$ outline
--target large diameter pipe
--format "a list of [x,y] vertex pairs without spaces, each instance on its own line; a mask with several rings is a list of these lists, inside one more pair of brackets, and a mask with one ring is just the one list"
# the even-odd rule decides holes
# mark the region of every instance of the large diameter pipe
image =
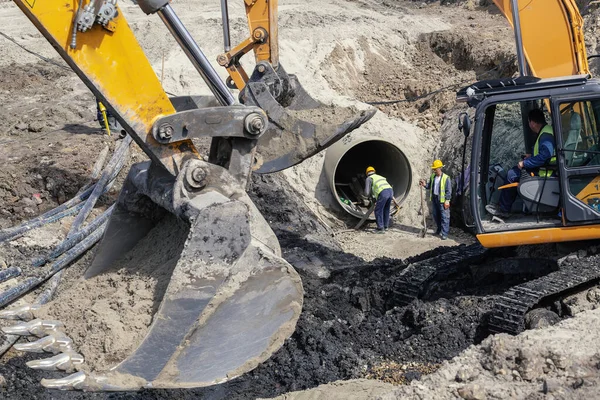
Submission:
[[[393,188],[395,200],[401,204],[409,194],[412,181],[412,170],[408,159],[396,145],[383,138],[363,137],[350,138],[346,137],[328,148],[325,157],[324,166],[326,177],[333,195],[339,205],[349,214],[362,219],[367,211],[366,207],[359,206],[362,201],[357,192],[364,190],[365,178],[365,171],[368,166],[372,166],[376,169],[376,173],[384,176]],[[375,219],[372,215],[369,219]]]

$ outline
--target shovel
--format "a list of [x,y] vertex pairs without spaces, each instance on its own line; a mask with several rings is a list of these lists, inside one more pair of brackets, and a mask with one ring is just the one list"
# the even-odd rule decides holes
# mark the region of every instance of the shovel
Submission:
[[424,211],[424,203],[423,186],[420,186],[420,191],[421,205],[420,214],[422,215],[423,223],[423,228],[419,234],[419,237],[424,238],[426,234],[427,229],[426,225],[426,221]]

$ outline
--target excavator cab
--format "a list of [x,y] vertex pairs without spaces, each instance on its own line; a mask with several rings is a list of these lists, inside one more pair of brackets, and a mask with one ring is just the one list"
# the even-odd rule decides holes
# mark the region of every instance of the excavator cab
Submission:
[[[476,230],[479,241],[486,247],[493,247],[591,239],[600,237],[600,148],[599,144],[600,110],[600,81],[584,75],[545,79],[526,77],[479,82],[459,91],[457,98],[475,108],[475,121],[472,135],[472,146],[468,188],[465,200],[469,206],[467,219]],[[522,158],[532,153],[537,136],[529,127],[528,113],[535,108],[542,110],[554,133],[556,163],[543,165],[546,173],[541,173],[537,170],[513,169]],[[486,206],[497,203],[505,190],[515,199],[509,214],[499,219],[486,210]],[[520,174],[518,182],[510,183],[507,175],[516,171]]]

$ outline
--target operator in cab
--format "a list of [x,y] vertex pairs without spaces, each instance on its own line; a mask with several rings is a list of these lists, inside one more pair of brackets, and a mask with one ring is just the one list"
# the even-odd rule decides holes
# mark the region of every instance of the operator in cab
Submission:
[[[556,165],[556,160],[555,141],[553,128],[547,124],[543,111],[539,109],[532,109],[528,115],[528,122],[530,130],[536,134],[536,139],[533,150],[533,156],[527,153],[521,161],[507,173],[507,183],[519,182],[523,168],[528,172],[541,177],[551,177],[554,171],[543,166],[549,166]],[[492,215],[500,217],[506,217],[510,216],[510,211],[518,193],[515,187],[501,190],[499,205],[488,204],[485,209]]]
[[375,209],[376,225],[377,223],[376,233],[382,233],[389,228],[391,203],[393,198],[393,188],[388,182],[385,177],[376,174],[374,167],[370,166],[366,169],[367,177],[365,181],[365,195],[369,198],[374,198],[376,201]]

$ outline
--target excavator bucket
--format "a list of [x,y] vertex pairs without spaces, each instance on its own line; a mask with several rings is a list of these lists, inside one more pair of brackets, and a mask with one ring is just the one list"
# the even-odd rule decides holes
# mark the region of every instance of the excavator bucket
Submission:
[[[23,351],[54,353],[51,358],[28,361],[30,368],[65,371],[72,374],[63,378],[41,380],[49,388],[105,391],[138,390],[142,388],[189,388],[218,384],[250,371],[279,349],[294,330],[302,308],[303,290],[298,273],[281,256],[278,240],[245,191],[251,171],[272,172],[290,167],[328,147],[372,117],[375,112],[327,107],[311,98],[292,75],[287,75],[281,65],[276,70],[267,62],[260,62],[240,97],[243,106],[239,106],[167,1],[138,1],[144,13],[158,13],[213,93],[215,99],[169,99],[123,15],[114,2],[90,3],[80,10],[57,0],[34,2],[14,1],[152,161],[132,166],[91,266],[77,283],[60,291],[56,299],[38,308],[35,304],[24,311],[9,310],[5,316],[20,315],[26,322],[2,329],[6,334],[39,336],[39,340],[17,347]],[[202,161],[191,139],[212,138],[209,162]],[[266,3],[250,2],[263,11]],[[277,6],[277,2],[269,2],[267,10]],[[76,23],[77,31],[66,29]],[[92,8],[102,5],[102,12]]]
[[[59,354],[45,360],[31,361],[28,365],[35,368],[76,372],[64,378],[42,380],[43,385],[50,388],[112,391],[137,390],[144,388],[187,388],[214,385],[236,377],[254,368],[276,351],[293,332],[302,307],[303,291],[301,281],[295,270],[282,258],[276,237],[235,177],[222,167],[195,159],[186,161],[177,179],[149,162],[133,165],[97,254],[83,279],[92,281],[115,272],[115,265],[127,265],[127,275],[149,275],[171,274],[164,279],[168,283],[145,336],[124,360],[110,354],[105,360],[114,360],[114,365],[104,369],[87,361],[85,352],[79,355],[76,340],[69,340],[69,325],[56,310],[56,303],[74,295],[68,291],[33,314],[39,319],[5,329],[6,333],[46,337],[28,346],[21,346],[21,350],[40,352],[49,347]],[[82,310],[84,321],[94,321],[109,310],[101,305]],[[165,219],[173,218],[174,213],[180,223],[164,224]],[[48,345],[56,342],[70,344],[62,347]],[[161,263],[172,265],[166,269]]]
[[270,122],[267,131],[259,140],[257,148],[255,173],[272,173],[291,167],[325,149],[373,117],[377,109],[361,110],[352,107],[346,108],[326,105],[314,99],[307,93],[294,75],[288,75],[280,64],[276,71],[269,62],[259,62],[239,97],[243,104],[257,106],[266,112]]

